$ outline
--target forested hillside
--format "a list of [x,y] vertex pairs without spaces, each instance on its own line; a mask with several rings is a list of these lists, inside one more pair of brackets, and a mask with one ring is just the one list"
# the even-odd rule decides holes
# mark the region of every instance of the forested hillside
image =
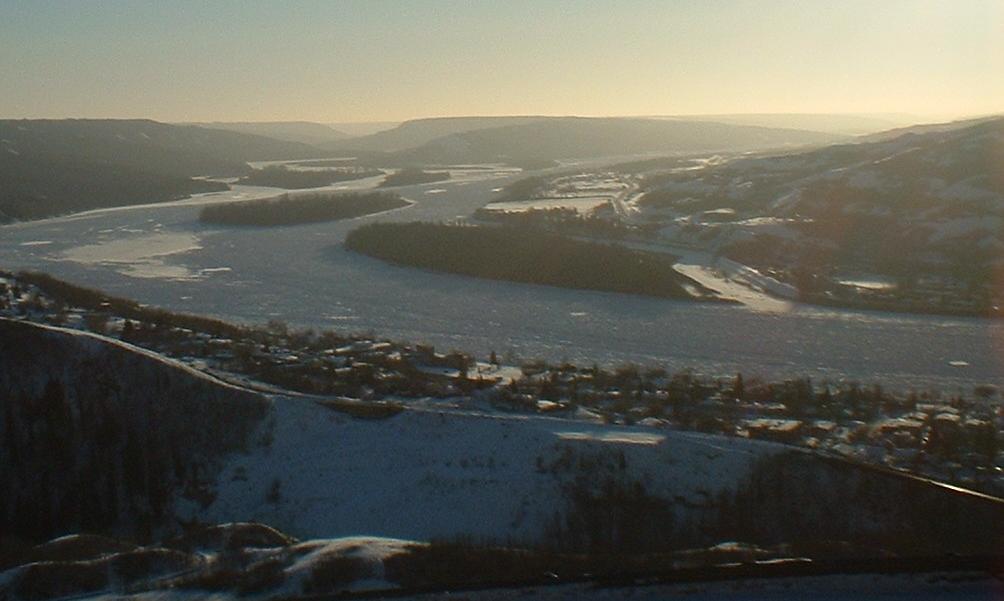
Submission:
[[247,449],[258,443],[253,434],[267,412],[268,402],[260,396],[221,383],[140,350],[87,335],[70,333],[0,318],[0,533],[32,540],[73,532],[116,532],[145,537],[167,525],[175,527],[172,505],[182,498],[195,505],[212,503],[211,485],[224,455]]
[[148,120],[68,120],[0,120],[0,151],[15,155],[46,157],[73,156],[104,163],[125,165],[152,172],[186,176],[211,175],[235,175],[248,169],[245,162],[278,159],[316,158],[323,155],[319,150],[305,144],[282,141],[255,135],[190,126],[171,125]]
[[18,220],[27,220],[93,209],[179,199],[193,194],[229,189],[226,184],[174,175],[144,171],[125,165],[101,163],[77,157],[53,157],[43,158],[0,153],[0,223]]
[[174,126],[147,120],[0,120],[0,222],[18,219],[29,219],[95,208],[171,200],[199,192],[226,189],[225,185],[191,180],[198,176],[236,176],[249,172],[248,161],[318,157],[324,153],[311,146],[240,133],[189,126]]

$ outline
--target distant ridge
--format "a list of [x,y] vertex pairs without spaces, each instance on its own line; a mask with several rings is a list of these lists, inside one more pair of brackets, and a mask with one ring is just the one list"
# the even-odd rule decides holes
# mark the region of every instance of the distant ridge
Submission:
[[196,122],[179,125],[192,125],[209,129],[221,130],[262,136],[284,141],[315,145],[346,139],[351,135],[325,124],[305,121],[268,121],[266,122]]
[[1000,114],[936,123],[924,123],[905,126],[879,132],[860,138],[864,142],[879,142],[892,140],[906,134],[923,134],[955,131],[983,123],[1004,119],[1004,114]]
[[325,123],[330,127],[347,135],[353,137],[360,137],[391,129],[401,124],[400,121],[377,121],[372,122],[339,122]]
[[523,121],[501,126],[471,130],[439,137],[418,147],[394,153],[397,160],[404,163],[511,162],[539,159],[585,158],[663,152],[747,151],[829,144],[848,140],[848,136],[793,129],[759,127],[712,122],[659,119],[557,117],[522,117]]
[[69,119],[65,120],[0,120],[0,222],[44,217],[89,209],[171,200],[199,192],[226,189],[226,184],[191,179],[198,176],[236,176],[248,172],[247,162],[274,159],[314,158],[323,156],[323,152],[309,145],[241,133],[190,126],[171,125],[149,120],[114,120]]
[[797,129],[846,135],[863,135],[898,127],[917,122],[921,119],[907,115],[820,114],[814,113],[749,113],[744,114],[671,115],[652,117],[663,119],[671,119],[685,121],[705,121],[765,127]]
[[334,148],[349,147],[358,150],[392,152],[418,147],[439,138],[450,135],[483,129],[513,125],[520,125],[555,118],[543,116],[506,116],[496,117],[464,116],[462,117],[440,117],[409,120],[389,129],[353,139],[344,144],[327,145]]
[[215,174],[222,171],[232,174],[246,170],[245,162],[278,159],[317,158],[323,153],[307,144],[277,140],[262,136],[191,126],[172,125],[151,120],[128,120],[66,119],[62,120],[0,120],[0,137],[7,153],[22,156],[79,156],[93,160],[130,166],[154,172],[188,176]]

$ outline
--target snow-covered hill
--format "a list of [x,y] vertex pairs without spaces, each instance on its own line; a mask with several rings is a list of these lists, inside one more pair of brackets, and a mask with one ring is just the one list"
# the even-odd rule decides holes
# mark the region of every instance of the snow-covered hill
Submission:
[[682,170],[661,180],[640,204],[651,209],[676,206],[704,210],[729,210],[739,217],[764,216],[810,218],[838,214],[867,214],[919,221],[970,213],[1004,213],[1004,117],[950,130],[908,133],[886,140],[839,145],[798,153],[741,159],[702,169]]
[[648,193],[638,201],[644,215],[667,223],[664,233],[677,241],[701,245],[765,268],[839,277],[848,273],[878,274],[908,287],[926,279],[957,288],[983,310],[996,303],[985,300],[996,295],[992,282],[1004,265],[1004,120],[1000,117],[948,128],[929,128],[875,141],[838,145],[801,153],[741,159],[701,169],[681,170],[653,179]]

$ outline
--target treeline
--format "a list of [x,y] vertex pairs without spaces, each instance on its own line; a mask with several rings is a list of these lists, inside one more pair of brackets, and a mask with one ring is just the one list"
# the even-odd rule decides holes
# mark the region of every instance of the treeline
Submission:
[[283,195],[276,198],[234,203],[223,203],[204,207],[200,213],[200,220],[205,223],[228,225],[275,226],[322,222],[351,218],[407,206],[409,202],[395,194],[380,192],[364,193],[332,193],[295,196]]
[[583,289],[640,294],[672,298],[695,298],[683,285],[689,286],[704,298],[711,298],[710,294],[696,282],[673,270],[674,258],[668,255],[636,251],[621,246],[587,242],[539,231],[529,231],[507,226],[488,226],[452,225],[416,222],[403,224],[382,223],[366,225],[349,233],[344,245],[351,250],[394,263],[484,278]]
[[294,170],[282,165],[274,165],[254,170],[239,180],[240,184],[275,187],[290,189],[300,189],[322,187],[338,182],[355,180],[382,175],[382,171],[378,169],[357,167],[347,167],[317,170]]
[[748,474],[734,490],[724,489],[705,495],[704,501],[696,504],[678,496],[670,497],[635,475],[630,456],[619,450],[595,455],[565,453],[540,469],[571,480],[564,487],[566,508],[556,512],[546,529],[545,545],[560,551],[602,553],[650,553],[709,546],[724,540],[743,541],[761,548],[785,548],[797,556],[851,558],[876,554],[901,557],[970,556],[996,553],[1000,546],[1004,505],[999,499],[960,493],[902,473],[794,451],[765,454],[753,461]]
[[395,173],[387,175],[383,182],[379,186],[386,187],[410,185],[421,184],[449,180],[451,176],[448,171],[426,171],[415,168],[405,168]]
[[999,552],[1004,530],[1004,505],[999,498],[961,493],[897,471],[792,451],[760,458],[746,479],[732,495],[723,495],[717,504],[717,516],[707,520],[719,537],[765,544],[788,543],[805,546],[830,541],[844,541],[863,548],[882,549],[904,557],[922,557],[991,554]]

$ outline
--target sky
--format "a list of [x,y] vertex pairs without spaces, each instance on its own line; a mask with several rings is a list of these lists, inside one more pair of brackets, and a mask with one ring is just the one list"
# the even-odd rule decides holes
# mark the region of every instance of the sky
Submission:
[[266,2],[253,0],[90,1],[0,0],[0,118],[116,117],[184,121],[238,120],[391,121],[430,116],[532,114],[605,116],[746,113],[890,113],[947,117],[1004,112],[1004,0],[577,0],[347,0]]

